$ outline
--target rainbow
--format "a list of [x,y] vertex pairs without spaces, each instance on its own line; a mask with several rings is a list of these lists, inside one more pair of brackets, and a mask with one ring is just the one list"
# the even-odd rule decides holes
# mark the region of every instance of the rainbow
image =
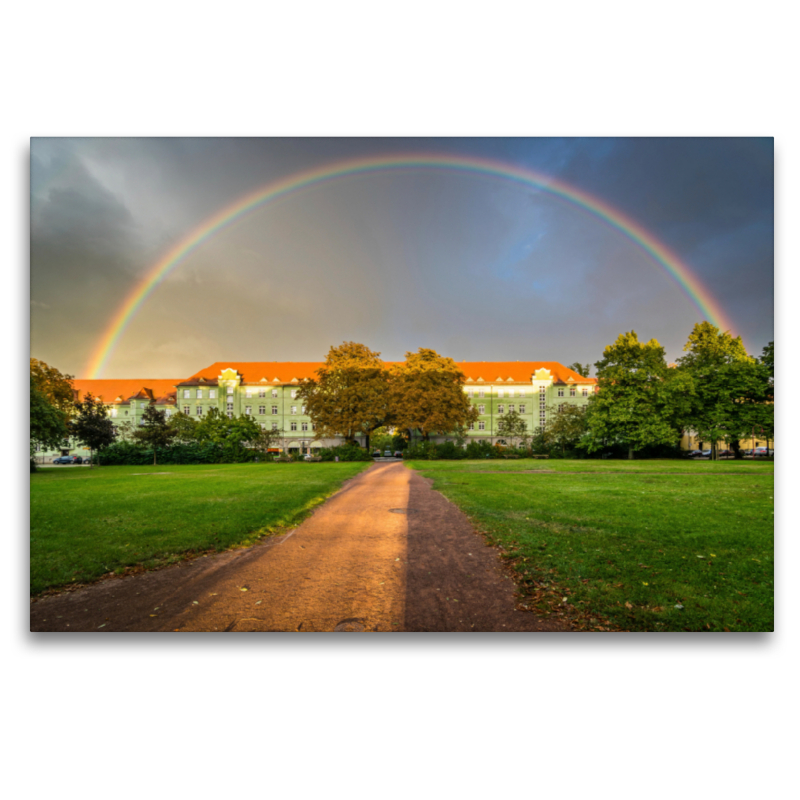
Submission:
[[425,169],[438,170],[504,179],[541,190],[588,211],[625,236],[643,250],[673,277],[704,316],[721,330],[733,329],[720,306],[696,275],[670,250],[636,222],[605,202],[564,182],[531,170],[484,158],[431,154],[397,155],[349,159],[314,168],[277,180],[238,199],[206,220],[179,241],[157,261],[116,311],[87,365],[88,378],[97,378],[101,375],[120,338],[145,301],[167,275],[207,241],[247,214],[271,201],[308,187],[342,178],[396,171]]

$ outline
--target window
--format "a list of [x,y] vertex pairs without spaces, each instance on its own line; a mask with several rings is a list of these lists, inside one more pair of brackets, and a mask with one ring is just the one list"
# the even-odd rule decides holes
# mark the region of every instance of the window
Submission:
[[292,415],[296,415],[297,411],[297,406],[291,406],[291,413]]
[[497,413],[499,414],[503,414],[504,412],[504,406],[503,404],[499,404],[497,408]]
[[233,417],[233,402],[228,402],[227,405],[227,412],[226,412],[228,417],[231,418]]
[[292,390],[291,393],[291,398],[294,399],[296,398],[297,394],[297,390]]
[[525,414],[526,412],[526,405],[524,404],[520,404],[519,407],[519,413],[521,414]]
[[468,388],[467,393],[469,397],[473,397],[474,395],[474,389],[469,389]]
[[469,430],[472,431],[476,430],[475,429],[475,424],[473,423],[472,422],[469,426]]
[[266,406],[262,405],[259,406],[259,412],[258,410],[259,415],[265,415],[266,413]]
[[498,392],[498,396],[499,398],[503,398],[505,393],[503,389],[499,389]]
[[307,422],[303,422],[302,424],[301,422],[301,430],[304,431],[308,431],[308,424]]
[[512,389],[510,390],[509,391],[509,397],[512,398],[515,396],[515,391],[516,390]]
[[277,431],[278,430],[278,426],[277,422],[273,422],[272,425],[272,429],[273,431]]
[[271,394],[273,398],[277,398],[278,396],[278,390],[273,388]]
[[316,431],[316,427],[314,423],[311,423],[311,429],[312,431]]
[[216,390],[214,389],[210,389],[209,392],[209,398],[211,399],[215,399],[216,397]]
[[563,403],[561,404],[559,404],[558,409],[559,413],[564,411],[564,410],[567,406],[567,404]]
[[197,389],[196,394],[196,399],[202,399],[203,393],[202,394],[202,389]]
[[587,397],[588,395],[588,388],[586,387],[585,386],[582,390],[582,396]]
[[291,421],[290,426],[290,430],[293,431],[297,431],[297,422],[295,421]]
[[252,389],[250,388],[246,388],[245,392],[245,396],[248,400],[252,398]]
[[303,404],[303,406],[301,406],[301,415],[305,415],[306,413],[306,408]]
[[564,391],[563,387],[559,387],[561,388],[558,388],[557,395],[559,397],[564,397]]
[[478,423],[478,430],[485,430],[485,421],[481,420],[479,420]]
[[245,407],[245,414],[249,416],[252,414],[252,406],[248,405],[246,406]]
[[266,390],[264,389],[260,389],[258,393],[258,397],[261,398],[265,398],[266,396]]
[[576,396],[576,389],[573,385],[573,387],[570,387],[570,396],[572,397]]
[[508,409],[509,413],[513,413],[515,409],[515,408],[514,404],[509,404]]
[[188,405],[183,407],[183,413],[186,415],[190,415],[190,405],[189,407]]
[[479,396],[480,398],[484,398],[485,396],[485,390],[481,389],[480,391],[479,389]]
[[273,415],[277,415],[278,413],[278,406],[276,405],[272,405],[271,408],[271,414]]
[[234,390],[233,387],[229,387],[231,386],[227,387],[227,395],[232,395],[234,394]]
[[187,389],[185,390],[184,391],[184,399],[189,399],[191,396],[191,390]]
[[198,405],[197,407],[196,405],[196,415],[198,416],[202,416],[203,412],[203,410],[202,406]]
[[485,406],[484,404],[481,404],[478,406],[479,414],[485,414]]
[[521,397],[525,397],[526,395],[525,391],[524,389],[520,389],[518,392],[518,396]]

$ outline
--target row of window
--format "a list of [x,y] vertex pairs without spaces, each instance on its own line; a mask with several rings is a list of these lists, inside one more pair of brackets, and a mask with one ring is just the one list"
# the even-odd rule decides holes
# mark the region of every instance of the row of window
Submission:
[[[204,395],[202,389],[183,389],[183,399],[203,399]],[[256,396],[256,390],[250,389],[245,389],[245,398],[250,399]],[[208,399],[217,399],[216,389],[208,389]],[[257,393],[258,398],[267,398],[267,389],[259,389]],[[278,389],[271,389],[271,396],[276,399],[279,395]],[[234,387],[227,387],[227,395],[234,395]],[[291,398],[295,399],[297,395],[297,390],[291,390]]]
[[[503,389],[497,389],[497,396],[500,398],[504,398],[507,394],[509,398],[515,397],[515,391],[517,397],[526,397],[526,389],[511,389],[507,390]],[[475,397],[484,398],[486,395],[486,389],[473,389],[471,388],[466,390],[469,397]]]
[[[496,412],[498,414],[505,414],[505,404],[498,404]],[[519,404],[519,414],[526,414],[526,404]],[[478,407],[479,414],[484,414],[486,413],[484,404],[479,404]],[[508,404],[508,412],[512,414],[515,410],[515,404]]]

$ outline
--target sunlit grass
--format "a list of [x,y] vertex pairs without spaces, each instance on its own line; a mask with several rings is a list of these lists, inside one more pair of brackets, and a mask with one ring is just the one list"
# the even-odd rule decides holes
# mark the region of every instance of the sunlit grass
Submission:
[[613,626],[629,630],[729,630],[766,631],[773,630],[773,464],[767,463],[636,461],[550,461],[542,463],[521,460],[470,462],[410,462],[411,466],[435,480],[435,488],[459,505],[491,538],[509,552],[522,590],[532,592],[544,586],[568,598],[568,603],[584,613],[609,620]]
[[177,466],[119,467],[44,469],[31,475],[31,542],[30,575],[32,594],[73,583],[90,581],[107,573],[141,565],[149,569],[182,558],[187,554],[246,545],[267,534],[298,522],[308,511],[369,464],[359,463],[321,463],[313,464],[240,464]]

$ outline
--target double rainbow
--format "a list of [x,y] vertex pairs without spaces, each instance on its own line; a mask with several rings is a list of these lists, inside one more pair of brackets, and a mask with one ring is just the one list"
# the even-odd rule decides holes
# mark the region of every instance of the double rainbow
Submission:
[[291,175],[260,188],[237,200],[207,219],[170,249],[148,272],[116,311],[87,365],[88,378],[98,378],[105,368],[120,338],[147,298],[167,275],[208,240],[243,216],[273,200],[313,185],[359,175],[421,169],[450,171],[505,179],[542,190],[588,211],[635,243],[674,278],[705,318],[722,330],[733,330],[719,304],[689,267],[664,245],[637,223],[605,202],[564,182],[531,170],[488,159],[436,154],[413,154],[372,157],[344,160]]

